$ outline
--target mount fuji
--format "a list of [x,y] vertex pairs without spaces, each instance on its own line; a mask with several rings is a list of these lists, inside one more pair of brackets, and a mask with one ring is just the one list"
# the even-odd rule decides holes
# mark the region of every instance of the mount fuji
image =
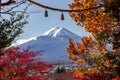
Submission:
[[66,49],[68,45],[68,39],[71,38],[75,41],[76,41],[80,42],[81,38],[81,37],[70,31],[64,28],[63,28],[55,27],[57,28],[53,28],[44,33],[39,36],[32,38],[29,39],[19,45],[18,43],[18,46],[22,49],[27,49],[35,51],[44,50],[44,51],[40,57],[43,61],[52,62],[62,62],[69,61],[68,58],[68,54],[66,50]]

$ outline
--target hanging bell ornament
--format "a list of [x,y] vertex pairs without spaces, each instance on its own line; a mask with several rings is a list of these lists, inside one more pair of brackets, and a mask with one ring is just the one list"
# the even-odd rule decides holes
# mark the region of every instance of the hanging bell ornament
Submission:
[[62,12],[61,16],[61,20],[64,20],[64,14]]
[[46,9],[45,12],[44,16],[47,17],[48,17],[48,11]]

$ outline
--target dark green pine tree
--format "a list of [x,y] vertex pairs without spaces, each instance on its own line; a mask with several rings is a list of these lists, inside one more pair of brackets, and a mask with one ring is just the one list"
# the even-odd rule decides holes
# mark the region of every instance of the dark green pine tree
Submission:
[[61,68],[58,66],[55,71],[55,73],[61,73]]
[[55,72],[55,73],[59,73],[57,74],[61,73],[65,73],[66,72],[65,67],[60,67],[58,66]]
[[25,11],[21,12],[23,13],[16,14],[15,12],[10,13],[13,15],[10,15],[9,19],[8,17],[6,18],[2,18],[4,17],[0,18],[0,56],[3,55],[2,50],[3,49],[10,46],[12,42],[13,40],[14,42],[14,40],[18,35],[19,37],[19,33],[20,35],[23,31],[22,28],[23,28],[25,24],[27,24],[26,18],[27,18],[25,15]]
[[66,71],[65,67],[61,67],[61,72],[63,73],[67,72]]

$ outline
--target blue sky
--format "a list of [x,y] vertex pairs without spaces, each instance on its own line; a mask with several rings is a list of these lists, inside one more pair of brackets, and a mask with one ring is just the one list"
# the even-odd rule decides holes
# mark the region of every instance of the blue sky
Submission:
[[[44,32],[48,30],[53,27],[62,27],[66,28],[71,31],[81,36],[82,36],[88,35],[89,34],[85,32],[84,29],[83,29],[79,26],[76,25],[76,21],[75,23],[68,14],[69,13],[64,13],[65,19],[64,21],[60,20],[61,13],[59,12],[48,10],[49,15],[46,19],[46,17],[44,17],[44,13],[45,9],[43,8],[38,7],[34,5],[31,5],[28,10],[28,12],[39,12],[37,13],[33,13],[29,14],[28,22],[30,22],[23,28],[24,32],[20,35],[20,39],[22,38],[26,39],[31,37],[38,36]],[[69,9],[68,4],[72,2],[74,0],[36,0],[36,1],[49,6],[58,8]]]

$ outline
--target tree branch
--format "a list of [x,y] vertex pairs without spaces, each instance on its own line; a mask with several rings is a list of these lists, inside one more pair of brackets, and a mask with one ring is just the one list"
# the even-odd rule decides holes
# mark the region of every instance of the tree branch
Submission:
[[108,4],[111,4],[109,3],[105,4],[101,4],[101,5],[89,8],[78,10],[73,10],[63,9],[51,7],[41,4],[32,0],[28,0],[29,2],[40,7],[51,10],[55,11],[64,12],[78,12],[90,10],[99,8],[103,7]]
[[[16,5],[15,5],[8,10],[4,11],[1,11],[0,14],[10,14],[11,16],[10,11],[11,11],[15,8],[23,4],[23,2],[24,4],[26,0],[22,0],[22,1],[16,3]],[[8,3],[7,1],[6,3]],[[10,4],[9,3],[9,5],[10,5]],[[6,4],[6,6],[7,6],[7,5]]]
[[4,3],[1,3],[1,6],[7,6],[16,2],[14,0],[10,0]]

